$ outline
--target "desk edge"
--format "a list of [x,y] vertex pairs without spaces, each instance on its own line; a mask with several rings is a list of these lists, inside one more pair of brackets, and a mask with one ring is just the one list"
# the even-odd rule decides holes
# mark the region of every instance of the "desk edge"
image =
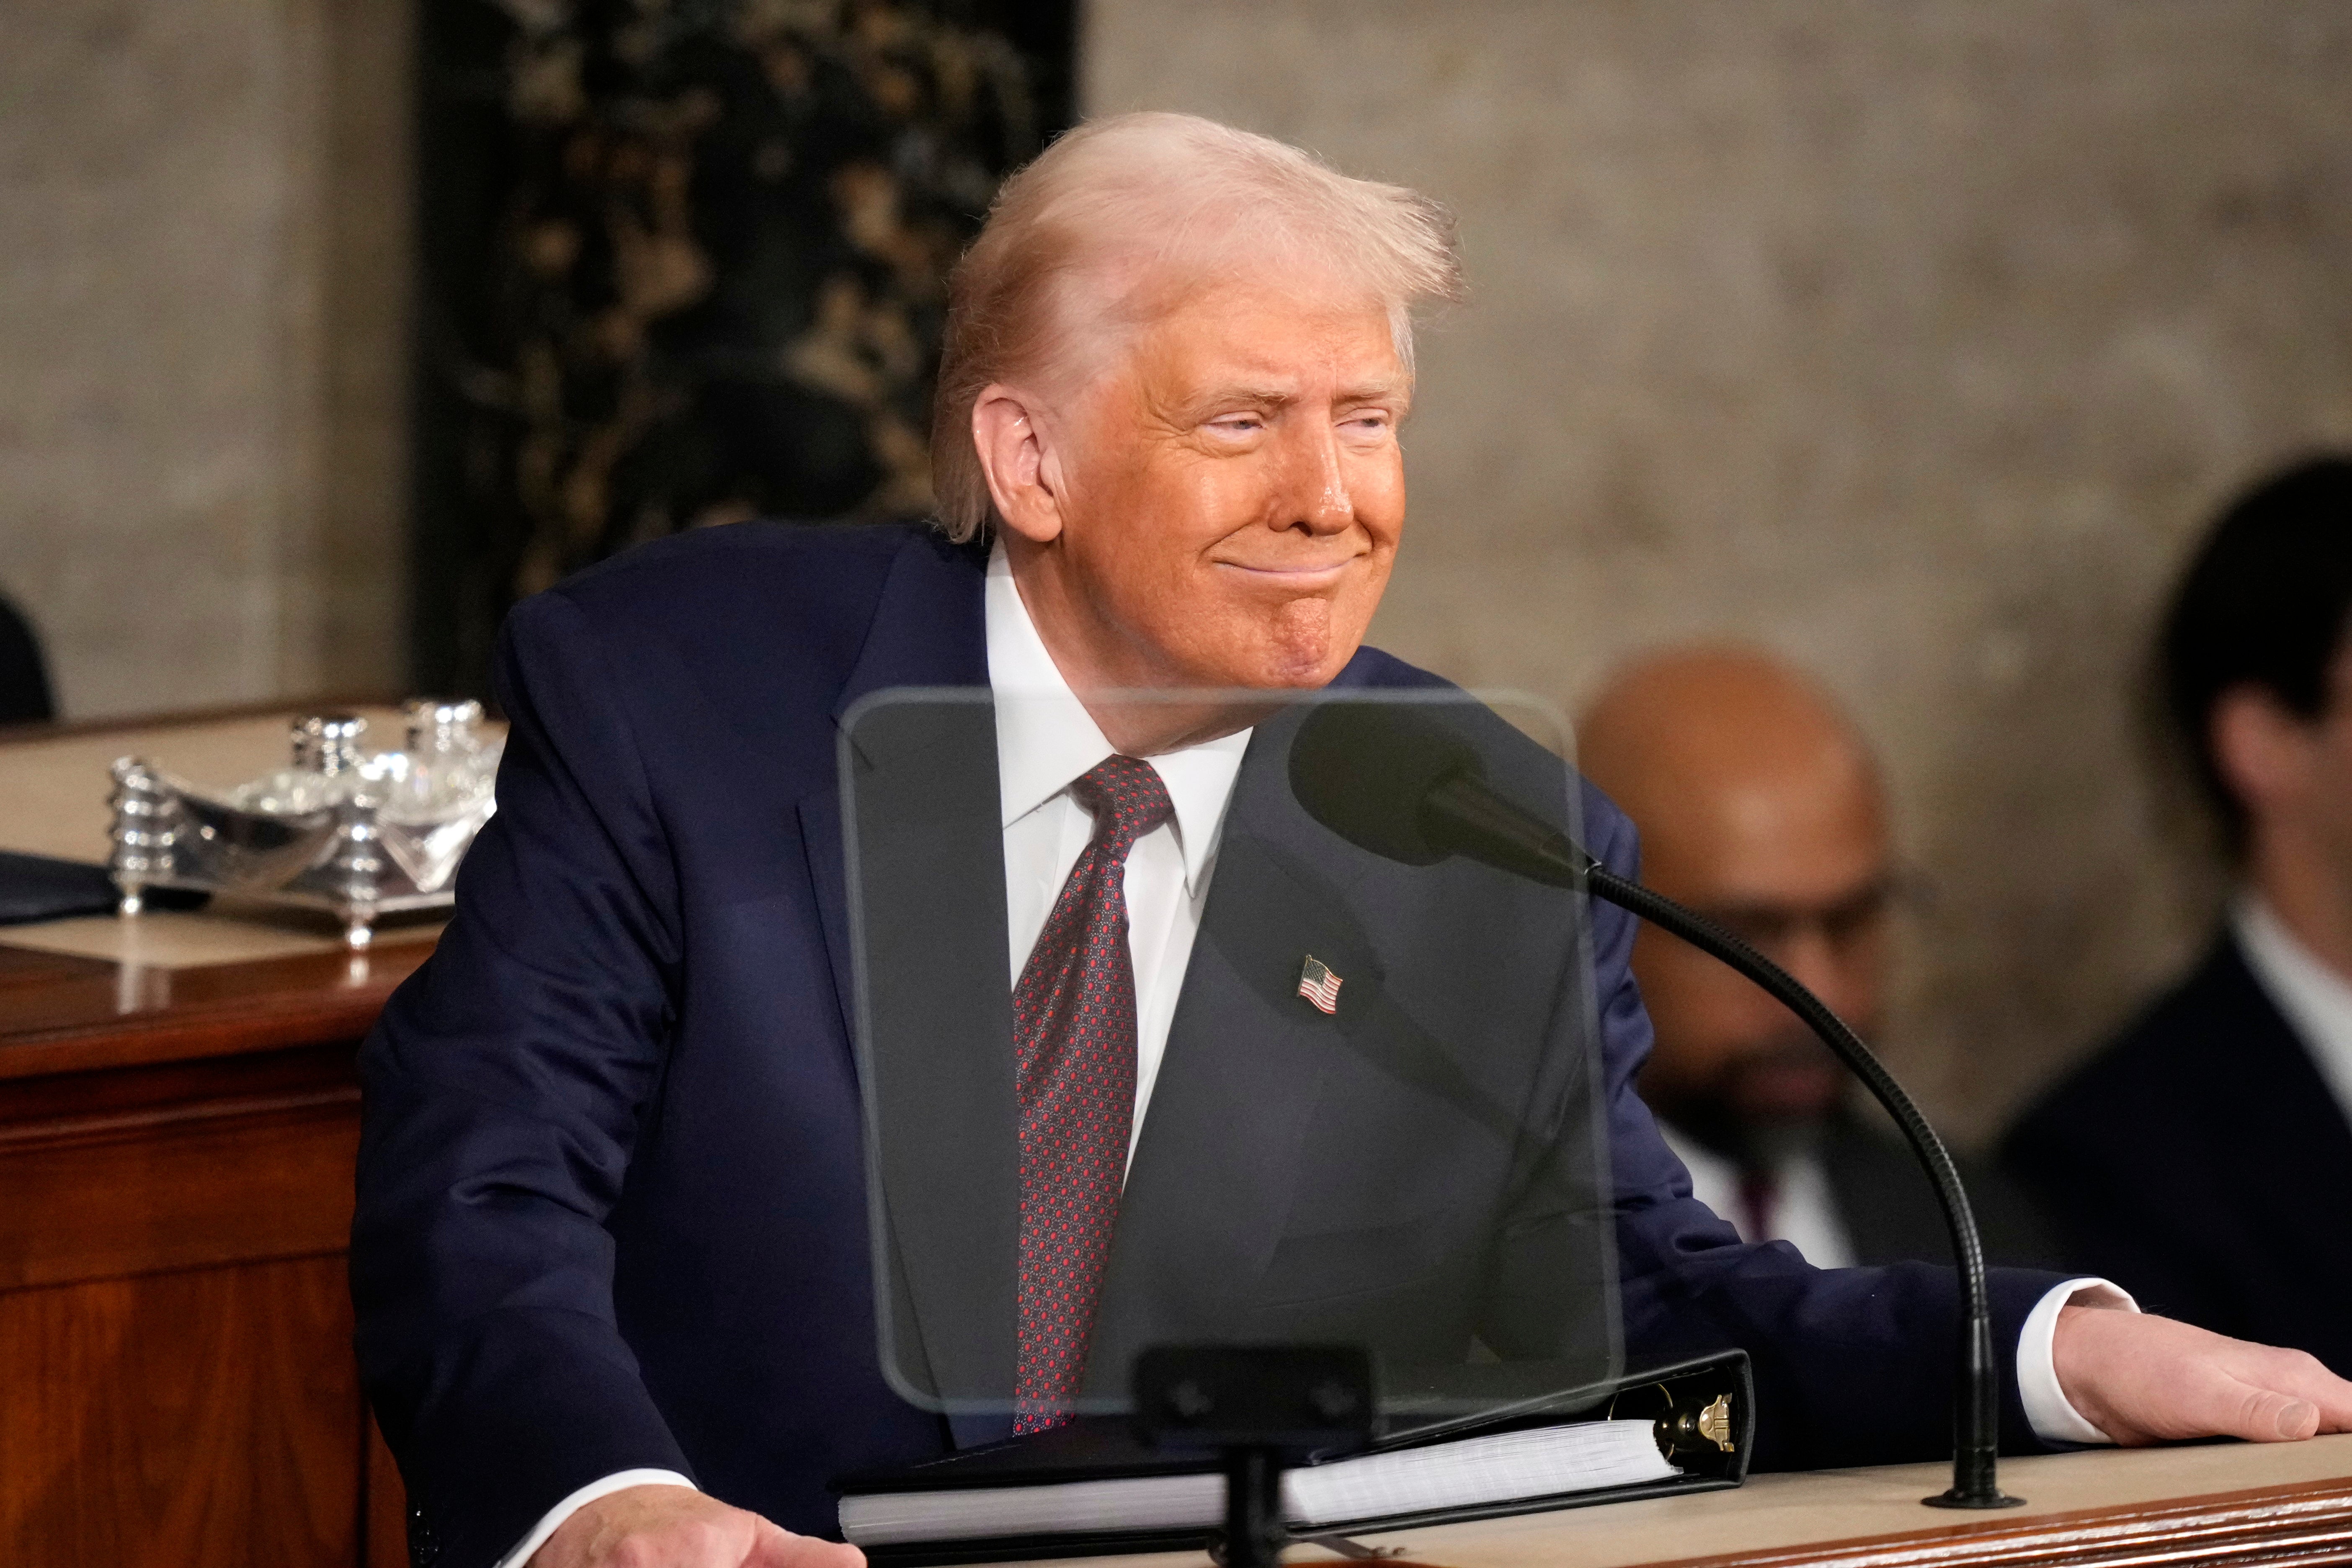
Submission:
[[2268,1564],[2352,1557],[2352,1476],[2191,1497],[2075,1510],[1984,1524],[1958,1523],[1917,1531],[1662,1561],[1653,1568],[1794,1568],[1795,1564],[1825,1564],[1839,1568],[1914,1568],[1948,1563],[2025,1565],[2097,1563],[2109,1556],[2128,1556],[2135,1564],[2186,1564],[2226,1563],[2256,1556]]

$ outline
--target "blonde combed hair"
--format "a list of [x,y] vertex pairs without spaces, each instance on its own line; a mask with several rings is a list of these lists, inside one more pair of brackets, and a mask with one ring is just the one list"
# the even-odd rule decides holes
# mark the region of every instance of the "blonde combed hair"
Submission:
[[1244,246],[1257,254],[1285,254],[1358,279],[1386,306],[1400,357],[1412,368],[1413,308],[1462,298],[1462,277],[1454,218],[1443,205],[1405,187],[1348,177],[1302,149],[1195,116],[1146,111],[1091,121],[1066,134],[1003,185],[982,232],[953,271],[932,424],[931,459],[940,527],[959,542],[982,535],[994,513],[971,429],[973,407],[988,385],[1016,378],[1067,374],[1149,303],[1141,280],[1195,278]]

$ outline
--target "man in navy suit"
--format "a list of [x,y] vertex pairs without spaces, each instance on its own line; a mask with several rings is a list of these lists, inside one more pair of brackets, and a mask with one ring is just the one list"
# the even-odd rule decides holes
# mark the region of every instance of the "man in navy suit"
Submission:
[[2025,1114],[2007,1141],[2006,1157],[2067,1226],[2074,1253],[2158,1310],[2216,1331],[2303,1349],[2341,1373],[2352,1371],[2352,1216],[2342,1204],[2282,1202],[2282,1194],[2339,1192],[2352,1165],[2352,458],[2304,461],[2252,488],[2217,524],[2182,579],[2160,643],[2172,728],[2238,860],[2242,889],[2218,937],[2199,967]]
[[[1188,117],[1148,114],[1090,124],[1011,182],[954,282],[934,442],[940,531],[720,529],[639,550],[520,606],[501,640],[499,693],[511,721],[497,817],[469,855],[452,926],[363,1049],[366,1118],[352,1262],[362,1375],[411,1492],[415,1557],[446,1564],[839,1564],[829,1479],[934,1457],[967,1434],[898,1397],[877,1361],[852,999],[838,726],[862,698],[899,687],[1024,692],[994,722],[994,799],[942,776],[940,853],[1004,893],[953,965],[980,999],[969,1027],[1018,1061],[977,1061],[974,1121],[1017,1139],[1021,1215],[974,1214],[1018,1259],[977,1329],[1015,1342],[1024,1424],[1049,1424],[1085,1371],[1086,1313],[1139,1300],[1181,1262],[1126,1245],[1129,1220],[1239,1277],[1211,1281],[1269,1310],[1297,1297],[1263,1276],[1360,1270],[1374,1293],[1418,1289],[1365,1260],[1449,1257],[1444,1225],[1403,1223],[1381,1245],[1357,1194],[1323,1184],[1343,1243],[1315,1258],[1266,1184],[1346,1131],[1287,1063],[1338,1045],[1225,940],[1254,921],[1297,922],[1351,947],[1333,967],[1393,1004],[1454,938],[1430,902],[1351,901],[1267,789],[1260,709],[1214,693],[1437,684],[1360,643],[1391,569],[1405,511],[1398,429],[1411,400],[1409,305],[1457,288],[1450,224],[1412,192],[1343,178],[1293,149]],[[1780,1466],[1926,1458],[1947,1449],[1956,1288],[1948,1269],[1815,1270],[1785,1246],[1748,1247],[1698,1203],[1631,1088],[1650,1036],[1627,966],[1631,923],[1602,911],[1591,936],[1624,1342],[1633,1356],[1745,1345],[1757,1364],[1759,1461]],[[2010,1446],[2227,1433],[2276,1439],[2352,1426],[2352,1390],[2303,1358],[2141,1315],[2101,1282],[2002,1271],[1993,1283]],[[1223,1121],[1240,1184],[1226,1231],[1179,1236],[1160,1222],[1184,1179],[1154,1152],[1161,1131]],[[1518,1267],[1552,1216],[1501,1163],[1513,1232],[1488,1237],[1496,1268]],[[1348,1062],[1377,1139],[1432,1060],[1375,1079]],[[1203,998],[1268,1028],[1204,1073]],[[1588,795],[1586,838],[1613,867],[1635,868],[1625,819]],[[1462,1322],[1539,1347],[1548,1327],[1463,1303]],[[1498,984],[1491,1016],[1534,1018],[1559,984],[1555,954],[1539,999]],[[1202,694],[1169,706],[1121,701],[1139,688]],[[1443,1221],[1416,1187],[1397,1219]],[[1032,1197],[1067,1221],[1033,1231]]]

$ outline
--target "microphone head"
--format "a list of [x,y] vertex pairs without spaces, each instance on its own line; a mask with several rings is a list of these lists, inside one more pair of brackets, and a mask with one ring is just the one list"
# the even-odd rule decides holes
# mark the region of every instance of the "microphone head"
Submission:
[[1294,795],[1311,817],[1362,849],[1412,866],[1435,864],[1453,852],[1433,841],[1423,826],[1423,805],[1434,788],[1455,776],[1483,777],[1484,765],[1471,744],[1410,704],[1337,700],[1318,704],[1302,723],[1290,749],[1288,773]]

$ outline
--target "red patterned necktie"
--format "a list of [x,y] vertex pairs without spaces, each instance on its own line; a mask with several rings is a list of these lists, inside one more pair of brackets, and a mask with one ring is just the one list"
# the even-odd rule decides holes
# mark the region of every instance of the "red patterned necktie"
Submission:
[[1094,837],[1076,858],[1013,992],[1016,1082],[1019,1104],[1021,1191],[1015,1434],[1045,1430],[1067,1419],[1082,1379],[1097,1292],[1116,1222],[1130,1137],[1137,1079],[1137,1004],[1124,893],[1125,863],[1134,842],[1169,818],[1173,805],[1155,769],[1143,761],[1114,754],[1072,784],[1071,794],[1095,818]]

